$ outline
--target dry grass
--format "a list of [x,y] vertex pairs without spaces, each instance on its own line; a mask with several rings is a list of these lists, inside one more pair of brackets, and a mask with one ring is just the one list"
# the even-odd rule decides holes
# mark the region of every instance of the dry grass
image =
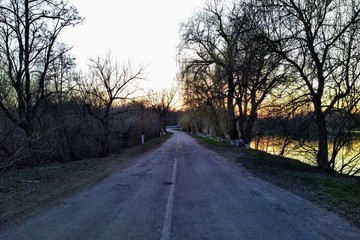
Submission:
[[322,172],[316,167],[303,163],[297,160],[276,156],[260,151],[230,146],[226,144],[220,143],[207,139],[197,138],[199,142],[215,151],[220,153],[227,157],[231,157],[240,164],[254,174],[280,187],[311,201],[320,206],[328,209],[339,214],[360,227],[360,178],[343,176],[336,174],[330,174]]
[[58,203],[64,198],[68,197],[80,190],[90,186],[120,169],[132,163],[135,158],[159,146],[169,138],[171,134],[169,134],[165,137],[152,139],[146,142],[145,145],[140,145],[126,149],[120,154],[110,156],[103,158],[89,159],[62,164],[58,163],[39,167],[19,169],[0,174],[0,225],[21,223],[26,218],[33,216],[46,209]]

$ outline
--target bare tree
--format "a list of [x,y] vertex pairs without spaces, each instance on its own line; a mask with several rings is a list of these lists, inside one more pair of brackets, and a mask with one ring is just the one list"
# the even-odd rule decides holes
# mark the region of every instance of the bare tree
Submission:
[[174,89],[174,87],[170,89],[163,89],[158,91],[150,90],[149,90],[147,94],[149,105],[149,107],[153,109],[158,114],[161,125],[163,131],[166,132],[167,116],[169,112],[176,102],[175,96],[177,92],[175,87]]
[[[192,109],[188,113],[192,112],[193,114],[198,115],[197,122],[203,121],[204,115],[209,121],[207,133],[213,136],[220,137],[224,136],[223,132],[221,131],[219,111],[221,109],[225,109],[225,101],[226,95],[224,92],[225,84],[222,80],[220,67],[217,65],[213,66],[201,65],[189,65],[184,64],[179,82],[182,87],[182,96],[184,104],[188,109]],[[198,123],[197,131],[202,133],[202,129]],[[213,129],[214,133],[211,133]]]
[[225,74],[223,79],[226,83],[226,103],[228,114],[228,134],[231,141],[236,141],[239,137],[236,124],[234,100],[235,94],[235,79],[236,59],[239,52],[238,42],[240,37],[244,30],[243,26],[241,21],[237,21],[239,15],[242,10],[233,5],[233,8],[229,8],[220,0],[214,0],[209,2],[203,11],[199,12],[186,23],[182,25],[182,43],[179,51],[186,53],[191,53],[183,60],[189,65],[211,65],[215,64],[222,67]]
[[[250,19],[251,11],[248,11],[248,5],[240,3],[236,3],[228,4],[228,2],[219,0],[210,1],[204,10],[196,15],[188,23],[183,26],[183,31],[182,38],[183,44],[181,50],[186,53],[190,51],[192,55],[184,57],[183,61],[186,69],[193,69],[193,73],[198,75],[199,69],[204,69],[212,71],[218,67],[220,74],[214,75],[220,79],[216,80],[225,82],[218,98],[226,99],[225,104],[228,114],[229,137],[232,142],[239,138],[238,129],[240,132],[240,136],[246,145],[250,143],[252,136],[253,127],[258,115],[258,110],[265,99],[269,94],[281,81],[284,78],[285,72],[279,69],[282,59],[272,52],[270,48],[259,38]],[[197,79],[199,88],[202,81]],[[237,127],[237,120],[239,123],[239,130]]]
[[108,140],[110,128],[109,127],[111,117],[124,112],[124,110],[120,107],[125,103],[130,100],[131,96],[138,90],[137,85],[138,80],[144,79],[145,75],[143,66],[138,69],[139,70],[134,71],[130,63],[122,66],[116,62],[109,52],[105,57],[100,57],[89,59],[89,75],[83,82],[79,83],[80,91],[85,101],[84,107],[87,113],[88,113],[100,122],[103,129],[103,135],[100,140],[104,155],[108,153]]
[[242,47],[242,50],[237,58],[236,81],[235,88],[236,86],[235,97],[239,112],[239,129],[241,137],[245,144],[250,144],[252,137],[254,124],[258,117],[258,111],[265,100],[273,90],[283,83],[287,75],[287,70],[281,69],[281,58],[277,56],[271,50],[258,36],[248,20],[248,17],[244,17],[244,23],[248,31],[243,34],[240,39]]
[[[317,1],[305,0],[301,1],[289,0],[270,0],[259,2],[254,0],[254,8],[258,13],[257,18],[253,19],[253,23],[258,27],[259,33],[269,43],[273,50],[287,62],[287,66],[296,69],[298,78],[306,97],[312,104],[317,132],[318,149],[316,158],[318,166],[325,171],[334,171],[336,151],[329,158],[329,128],[328,117],[335,112],[352,112],[359,100],[360,70],[359,66],[360,48],[358,43],[360,39],[360,2],[351,0],[337,0]],[[346,104],[351,100],[352,104]]]
[[61,31],[68,26],[74,26],[84,20],[79,16],[75,7],[69,5],[67,1],[59,0],[8,0],[0,5],[0,57],[3,61],[6,72],[7,81],[6,85],[11,86],[12,95],[16,97],[16,106],[17,112],[13,111],[12,106],[7,105],[6,99],[1,99],[0,104],[0,108],[13,123],[23,129],[27,135],[31,135],[34,131],[33,120],[34,113],[43,100],[47,97],[45,90],[45,86],[50,64],[69,50],[69,48],[59,48],[58,38]]

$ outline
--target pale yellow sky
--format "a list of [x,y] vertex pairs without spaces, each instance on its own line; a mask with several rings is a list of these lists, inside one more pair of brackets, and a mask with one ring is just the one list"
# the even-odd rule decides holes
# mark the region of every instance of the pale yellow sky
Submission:
[[80,15],[86,19],[84,23],[73,28],[66,29],[63,34],[62,40],[73,46],[71,53],[77,57],[79,66],[85,66],[86,59],[93,57],[102,56],[109,51],[116,56],[119,62],[130,60],[135,69],[140,65],[147,66],[148,77],[149,81],[143,85],[146,88],[158,89],[172,87],[177,70],[176,61],[176,47],[179,42],[179,28],[180,22],[186,21],[194,12],[195,10],[204,6],[206,0],[102,0],[98,1],[80,0],[70,0],[70,2],[78,8]]

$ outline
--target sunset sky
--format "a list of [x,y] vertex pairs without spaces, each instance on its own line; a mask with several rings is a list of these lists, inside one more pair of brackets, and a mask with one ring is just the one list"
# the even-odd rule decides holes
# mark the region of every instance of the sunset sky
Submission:
[[79,66],[83,69],[86,64],[86,60],[90,57],[102,56],[111,50],[112,55],[116,56],[119,62],[130,60],[135,69],[140,65],[147,66],[148,77],[149,81],[143,85],[153,89],[158,89],[171,87],[177,71],[176,60],[176,47],[179,42],[179,27],[180,23],[187,20],[194,12],[197,9],[204,6],[206,0],[125,0],[103,0],[99,1],[79,0],[70,0],[70,3],[76,6],[79,11],[80,15],[86,19],[84,23],[73,28],[65,29],[63,35],[62,40],[68,43],[73,48],[71,53],[77,57]]

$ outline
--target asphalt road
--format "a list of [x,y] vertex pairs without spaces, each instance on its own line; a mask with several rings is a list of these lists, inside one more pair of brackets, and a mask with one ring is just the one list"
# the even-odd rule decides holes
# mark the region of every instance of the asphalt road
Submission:
[[64,201],[59,205],[20,225],[2,232],[0,239],[59,239],[63,240],[122,239],[158,239],[162,240],[173,239],[185,240],[200,239],[217,239],[221,240],[234,239],[277,239],[360,239],[360,230],[334,214],[320,208],[303,199],[270,184],[256,177],[213,152],[204,148],[189,136],[181,132],[176,132],[161,148],[141,157],[131,166],[115,174],[92,187]]

